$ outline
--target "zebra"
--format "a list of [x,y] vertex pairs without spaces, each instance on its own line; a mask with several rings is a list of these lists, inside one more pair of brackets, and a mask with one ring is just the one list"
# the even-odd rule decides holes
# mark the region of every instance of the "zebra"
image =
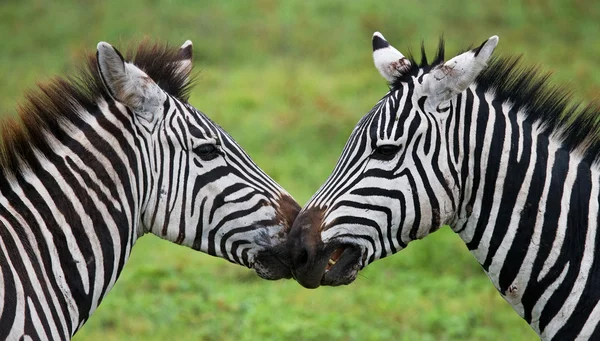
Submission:
[[192,42],[187,40],[179,49],[147,40],[129,52],[127,59],[115,48],[106,42],[99,42],[96,55],[91,55],[76,76],[57,78],[30,93],[18,110],[20,118],[2,119],[0,149],[0,340],[69,340],[86,322],[115,283],[137,239],[147,233],[255,270],[260,277],[273,280],[292,277],[285,259],[285,238],[300,207],[288,193],[264,173],[223,129],[187,102],[192,82]]
[[599,155],[600,151],[600,108],[594,103],[584,106],[571,104],[567,91],[547,85],[548,74],[541,75],[536,68],[524,66],[517,56],[490,58],[500,39],[494,35],[480,45],[444,62],[444,42],[441,38],[434,61],[429,63],[422,43],[420,63],[410,54],[406,57],[387,42],[381,33],[375,32],[372,40],[374,65],[390,85],[389,91],[355,126],[331,175],[301,210],[288,236],[294,277],[304,287],[315,288],[321,285],[344,285],[354,281],[359,270],[376,260],[403,250],[412,240],[424,238],[445,224],[460,236],[501,295],[543,340],[600,340],[600,236],[598,232],[600,185]]

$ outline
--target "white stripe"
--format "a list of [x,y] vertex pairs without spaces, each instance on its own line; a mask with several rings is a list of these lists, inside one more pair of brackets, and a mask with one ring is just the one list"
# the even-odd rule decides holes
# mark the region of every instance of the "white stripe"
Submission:
[[[516,116],[516,123],[518,131],[518,136],[522,137],[524,136],[523,129],[523,122],[526,118],[526,114],[521,110],[519,110]],[[524,143],[524,139],[520,137],[517,147],[517,162],[521,162],[521,158],[523,153]],[[503,111],[507,117],[511,107],[508,103],[504,103],[502,107]],[[534,130],[532,129],[532,135],[534,136],[537,135],[533,133]],[[538,126],[539,126],[539,123],[533,123]],[[533,147],[535,148],[535,144]]]
[[[111,275],[110,279],[107,283],[114,283],[120,257],[121,247],[120,234],[118,228],[113,224],[107,223],[106,227],[111,238],[112,245],[114,252],[114,259],[106,261],[112,261],[114,270],[112,274],[104,274],[104,260],[102,252],[94,252],[96,271],[94,291],[92,297],[90,312],[90,315],[97,307],[103,287],[99,284],[103,284],[106,276]],[[90,241],[93,250],[101,250],[101,246],[96,234],[97,233],[94,223],[90,217],[86,214],[81,202],[77,200],[71,200],[75,212],[79,212],[79,216],[82,225],[85,229],[86,236]],[[45,170],[59,182],[65,196],[69,198],[78,198],[71,186],[64,181],[60,172],[52,163],[46,163]],[[96,150],[89,148],[90,152],[94,153],[100,163],[106,168],[108,173],[111,174],[116,174],[109,162],[104,156],[99,155]],[[59,146],[54,144],[53,149],[59,155],[65,155],[69,153]],[[122,194],[125,192],[119,187],[120,183],[115,175],[111,181],[115,181],[117,192]],[[40,183],[38,188],[50,199],[50,195]],[[89,144],[83,136],[79,136],[78,139],[84,146]],[[69,226],[67,221],[59,222],[59,226],[64,226],[63,231]]]
[[[30,297],[27,297],[27,304],[31,317],[31,322],[33,325],[39,338],[39,340],[48,340],[48,337],[44,329],[40,319],[33,303]],[[64,339],[67,339],[66,335]]]
[[[4,281],[4,277],[3,272],[0,268],[0,317],[1,317],[4,310],[4,307],[7,302],[7,300],[5,300],[5,290],[6,284]],[[0,226],[0,228],[5,228],[2,226]]]
[[[512,128],[508,122],[506,122],[505,138],[503,142],[501,158],[498,167],[498,172],[494,188],[492,205],[487,225],[484,229],[483,234],[477,248],[471,251],[480,264],[484,263],[487,257],[489,250],[490,241],[494,233],[497,222],[498,215],[502,198],[504,184],[506,180],[506,175],[508,171],[508,159],[510,155],[509,151],[511,146]],[[469,239],[464,239],[467,243],[472,240],[477,224],[480,218],[484,194],[486,169],[489,162],[496,162],[496,160],[490,160],[491,138],[484,140],[485,145],[483,148],[481,158],[481,169],[480,184],[477,193],[477,198],[474,205],[473,212],[474,217],[473,222],[468,225],[468,235]],[[490,104],[492,99],[486,97],[485,99],[489,106],[490,113],[488,119],[488,124],[485,132],[485,136],[491,136],[499,133],[493,131],[495,122],[495,119],[503,120],[507,118],[502,115],[496,115],[495,108]]]
[[563,327],[579,302],[585,288],[590,273],[590,269],[594,261],[595,246],[598,212],[598,180],[599,176],[597,172],[592,172],[591,180],[591,194],[589,202],[588,225],[585,242],[583,249],[583,255],[579,272],[571,290],[566,300],[558,312],[549,323],[545,331],[548,339],[552,339],[558,330]]
[[524,315],[524,308],[521,301],[522,295],[526,291],[530,281],[535,279],[531,278],[531,273],[533,269],[534,261],[538,254],[541,241],[541,234],[544,222],[544,218],[546,211],[549,190],[552,178],[552,170],[555,159],[555,153],[559,146],[555,143],[550,143],[548,147],[548,158],[545,173],[545,181],[540,200],[532,236],[527,253],[521,265],[517,281],[522,280],[524,283],[519,283],[518,288],[519,296],[514,299],[509,296],[504,297],[513,307],[522,318]]
[[378,115],[378,120],[377,125],[378,129],[376,131],[376,140],[379,139],[379,135],[383,137],[383,139],[387,139],[386,135],[387,133],[387,129],[389,122],[390,117],[386,114],[390,112],[390,103],[389,98],[385,102],[383,106],[382,114]]
[[[7,228],[7,229],[15,243],[16,248],[18,251],[18,256],[21,260],[25,268],[25,273],[16,273],[13,269],[14,276],[27,276],[29,279],[34,292],[28,294],[35,294],[43,310],[45,316],[51,316],[50,303],[45,296],[32,264],[31,260],[28,255],[25,248],[16,232],[11,228]],[[5,197],[0,197],[0,205],[4,206],[11,213],[12,217],[19,221],[22,226],[27,227],[24,219],[12,210],[10,204],[7,202]],[[60,339],[59,333],[56,325],[51,323],[50,325],[52,337],[54,339]],[[56,309],[58,307],[55,293],[49,289],[48,291]],[[64,318],[58,310],[56,312],[60,319],[60,323],[66,331],[66,326]],[[0,217],[0,221],[6,226],[11,226],[4,217]],[[22,312],[17,311],[17,316],[22,315],[21,317],[25,318],[25,308],[23,305]]]
[[[36,278],[35,281],[44,282],[50,292],[54,307],[60,307],[61,305],[58,300],[57,293],[52,292],[52,282],[62,288],[68,287],[61,266],[57,249],[54,243],[54,237],[47,227],[44,218],[39,214],[38,209],[29,199],[21,187],[12,181],[12,189],[21,199],[23,203],[31,213],[43,237],[43,241],[47,244],[50,257],[51,269],[47,269],[44,264],[44,258],[38,248],[33,246],[32,251],[36,257],[35,261],[41,269],[43,278]],[[52,205],[53,202],[45,188],[42,189],[41,185],[33,183],[29,180],[39,181],[36,177],[32,177],[31,174],[23,174],[24,180],[35,188],[39,194],[49,206],[49,211],[56,215],[63,216],[58,209]],[[78,315],[78,311],[69,289],[68,294],[62,293],[65,300],[68,305],[69,313],[71,320],[71,326],[76,325],[76,320]],[[23,220],[19,222],[23,226],[31,245],[37,245],[38,240],[31,232],[29,223]],[[84,259],[78,247],[75,245],[69,248],[70,252],[74,259]],[[75,240],[71,233],[70,229],[63,229],[68,243]],[[64,331],[68,331],[66,324],[65,316],[57,311]],[[49,278],[51,271],[54,276]],[[44,192],[46,196],[42,195]]]
[[[567,262],[560,275],[546,290],[539,299],[534,306],[532,310],[532,320],[530,324],[533,329],[539,334],[542,340],[549,340],[546,334],[546,330],[542,333],[540,333],[539,324],[539,317],[544,309],[550,298],[554,293],[558,287],[563,281],[567,274],[570,266],[570,262]],[[533,316],[538,316],[538,318],[533,319]]]
[[569,159],[568,172],[564,184],[560,207],[561,209],[560,215],[558,221],[556,233],[550,252],[538,277],[538,281],[541,281],[547,274],[551,268],[556,262],[557,259],[560,254],[564,240],[567,227],[568,214],[570,210],[570,203],[573,187],[577,174],[577,168],[580,161],[573,158]]
[[[23,285],[19,277],[20,273],[16,271],[3,240],[0,237],[0,248],[2,253],[6,256],[7,264],[3,264],[3,267],[9,267],[13,277],[16,293],[16,297],[14,298],[15,308],[15,315],[13,323],[6,340],[16,340],[24,333],[25,317],[25,311],[26,311]],[[10,226],[4,218],[0,217],[0,221],[6,227]]]
[[600,319],[600,303],[596,303],[596,304],[590,315],[588,317],[582,329],[579,334],[575,340],[578,341],[588,341],[596,328]]
[[[492,261],[488,270],[491,281],[500,290],[499,278],[501,270],[505,263],[508,252],[513,242],[518,229],[519,223],[521,219],[521,214],[524,208],[527,204],[527,199],[532,181],[533,173],[536,166],[537,154],[537,135],[533,134],[531,144],[532,145],[531,152],[530,161],[521,186],[517,195],[516,201],[511,214],[511,218],[508,224],[508,228]],[[502,224],[502,222],[497,222],[492,225]],[[520,136],[520,141],[523,142],[523,136]],[[491,229],[489,224],[486,231]],[[484,245],[489,246],[489,242]]]
[[[480,181],[479,188],[473,188],[473,182],[472,177],[467,177],[467,181],[465,193],[470,193],[476,197],[474,205],[471,209],[471,216],[466,225],[459,235],[468,244],[472,239],[477,225],[477,221],[480,214],[482,197],[483,197],[483,181]],[[479,102],[479,98],[474,92],[473,94],[473,98],[470,131],[469,132],[469,141],[472,148],[475,146],[476,138],[478,127],[476,123],[480,103]],[[462,171],[466,171],[472,174],[475,168],[475,163],[473,150],[470,150],[471,154],[468,161],[468,169]],[[489,143],[491,139],[484,140],[484,147],[483,145],[481,160],[487,160],[486,154],[489,149]],[[487,136],[493,131],[493,120],[491,116],[489,121],[488,119],[488,124],[485,128],[484,134]],[[480,178],[485,179],[486,164],[482,163],[480,169]],[[466,206],[469,201],[470,197],[465,197],[463,201],[463,212],[467,211]],[[470,91],[475,92],[474,87]],[[465,112],[465,116],[470,114]],[[467,96],[465,93],[465,99]]]
[[[458,157],[456,161],[457,170],[461,170],[466,153],[464,140],[467,133],[469,133],[468,128],[472,128],[473,124],[469,127],[466,126],[466,119],[465,108],[467,95],[464,92],[460,97],[461,99],[460,104],[461,112],[455,112],[457,123],[460,116],[461,121],[458,128],[458,139],[455,140],[458,145]],[[466,207],[468,202],[468,198],[463,198],[462,203],[457,209],[459,214],[455,226],[450,227],[456,232],[462,230],[469,221],[469,217],[465,213],[467,212]],[[465,188],[462,191],[469,194],[472,190],[472,182],[471,177],[467,177],[464,183],[460,184]],[[468,170],[473,169],[472,161],[469,161]],[[462,181],[459,174],[459,182]],[[456,104],[456,108],[458,108],[458,101]],[[459,197],[460,199],[460,192]]]

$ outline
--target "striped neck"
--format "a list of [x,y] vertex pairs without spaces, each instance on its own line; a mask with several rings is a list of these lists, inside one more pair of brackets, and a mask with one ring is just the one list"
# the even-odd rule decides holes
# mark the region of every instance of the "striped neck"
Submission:
[[[148,150],[140,147],[148,144],[149,139],[136,125],[126,108],[113,102],[109,105],[99,104],[102,115],[94,117],[87,116],[82,129],[74,138],[80,141],[82,136],[92,136],[87,145],[81,145],[90,152],[65,151],[65,159],[72,152],[79,156],[73,163],[72,167],[74,176],[83,169],[90,173],[90,179],[98,187],[84,188],[89,181],[82,183],[81,189],[74,192],[70,199],[65,197],[65,203],[69,200],[82,203],[77,212],[86,212],[81,217],[89,217],[89,225],[82,221],[87,228],[83,231],[77,231],[82,237],[75,239],[79,242],[87,238],[91,244],[89,249],[81,248],[81,257],[88,262],[88,274],[80,271],[81,279],[88,275],[90,286],[89,293],[73,299],[80,307],[78,328],[82,326],[114,285],[131,253],[132,248],[138,237],[143,234],[141,216],[151,194],[152,189],[149,182],[151,178]],[[89,262],[93,256],[95,265],[91,268]],[[70,286],[76,283],[76,274]],[[61,174],[69,173],[65,168]],[[73,181],[68,179],[67,187]],[[97,176],[97,181],[93,180],[93,175]],[[101,140],[109,143],[102,145]],[[68,250],[73,250],[70,244]]]
[[1,221],[3,226],[2,248],[13,271],[21,274],[21,285],[12,286],[5,281],[4,296],[14,295],[18,301],[29,302],[27,306],[18,306],[12,321],[1,319],[0,324],[15,326],[23,322],[25,330],[35,327],[26,325],[38,319],[51,339],[63,339],[73,334],[85,322],[114,284],[129,256],[138,234],[142,199],[145,189],[139,179],[145,168],[136,146],[140,144],[140,138],[126,110],[101,102],[94,113],[82,111],[79,119],[62,127],[66,133],[60,141],[52,137],[47,137],[51,152],[41,153],[29,160],[28,166],[0,178]]
[[[592,293],[598,291],[598,285],[590,281],[595,275],[593,265],[595,261],[594,250],[599,246],[596,240],[596,229],[598,224],[599,172],[587,162],[581,154],[570,152],[554,134],[545,134],[543,125],[536,121],[527,120],[523,113],[472,88],[456,98],[456,107],[462,109],[458,116],[464,124],[452,141],[460,146],[461,198],[457,222],[451,226],[461,237],[500,293],[543,339],[572,339],[579,335],[591,335],[598,320],[597,316],[587,320],[598,300]],[[571,315],[569,322],[562,317]]]

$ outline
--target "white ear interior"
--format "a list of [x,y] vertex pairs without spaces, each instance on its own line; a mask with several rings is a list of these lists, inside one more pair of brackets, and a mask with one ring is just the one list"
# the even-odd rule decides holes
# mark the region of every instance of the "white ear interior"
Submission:
[[121,54],[113,47],[109,44],[104,42],[100,42],[97,47],[97,56],[99,72],[105,85],[114,99],[139,112],[143,112],[151,111],[153,107],[157,107],[165,100],[166,96],[154,81],[145,73],[134,65],[125,61]]
[[109,44],[105,42],[99,42],[97,46],[97,58],[99,71],[103,81],[109,91],[114,98],[117,99],[120,92],[127,77],[125,70],[125,62],[121,54]]
[[193,45],[191,40],[186,40],[179,50],[179,57],[181,58],[178,62],[178,68],[179,72],[184,74],[188,76],[191,72],[193,64],[192,65],[193,49]]
[[495,35],[491,37],[485,42],[481,45],[477,54],[477,58],[483,59],[487,61],[493,52],[497,45],[499,41],[499,37]]
[[428,93],[439,102],[447,100],[466,89],[474,82],[477,77],[487,66],[487,62],[498,43],[499,39],[497,36],[493,36],[482,44],[479,48],[466,52],[451,59],[444,64],[435,68],[428,74],[424,78],[423,85],[424,91]]
[[373,58],[375,66],[379,72],[388,82],[392,82],[404,72],[408,71],[411,65],[407,58],[395,48],[389,44],[382,34],[378,32],[374,32],[372,40],[373,48]]

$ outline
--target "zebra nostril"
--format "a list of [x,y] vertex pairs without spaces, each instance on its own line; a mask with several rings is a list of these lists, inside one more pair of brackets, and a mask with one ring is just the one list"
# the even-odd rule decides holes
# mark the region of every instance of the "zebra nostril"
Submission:
[[308,262],[308,251],[307,253],[306,249],[303,249],[298,256],[296,260],[296,267],[299,268],[304,267]]

